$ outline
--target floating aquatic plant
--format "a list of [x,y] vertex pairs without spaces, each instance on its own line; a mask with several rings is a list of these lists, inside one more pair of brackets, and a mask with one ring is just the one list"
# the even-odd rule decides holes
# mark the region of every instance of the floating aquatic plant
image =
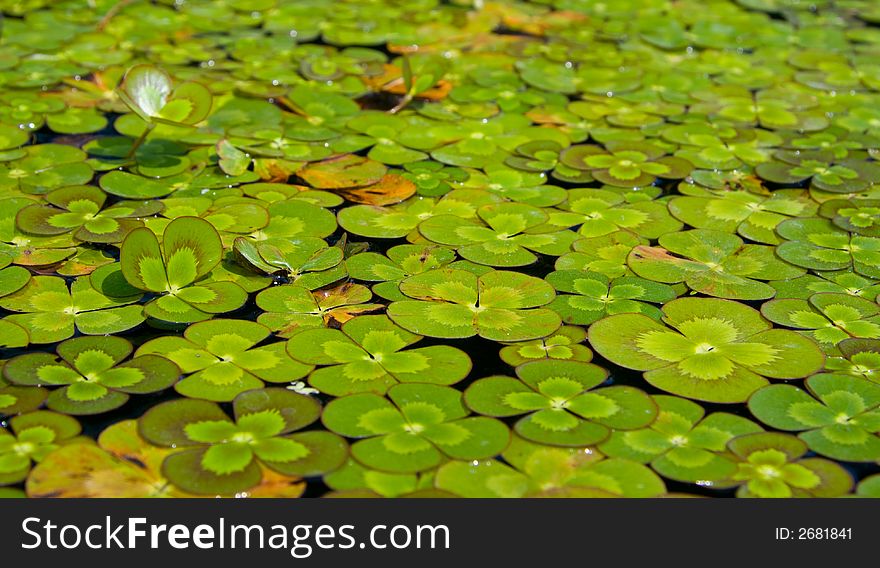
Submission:
[[176,448],[162,462],[162,474],[182,490],[198,494],[228,494],[248,490],[262,481],[261,465],[286,475],[317,475],[335,469],[343,463],[347,454],[346,442],[332,433],[319,431],[294,433],[317,420],[320,414],[320,405],[313,399],[284,389],[270,388],[248,391],[240,394],[233,401],[234,421],[215,403],[186,399],[167,402],[154,407],[139,420],[139,433],[148,441],[160,446]]
[[645,380],[659,388],[685,397],[715,402],[743,402],[757,389],[767,384],[767,378],[784,379],[805,377],[821,369],[825,357],[815,342],[792,331],[776,329],[753,308],[727,300],[694,298],[680,298],[663,305],[663,324],[642,314],[622,314],[605,317],[589,328],[590,343],[598,353],[615,363],[645,372]]
[[199,282],[219,264],[223,248],[216,230],[206,221],[193,217],[181,217],[168,224],[164,231],[161,247],[156,236],[148,228],[140,228],[131,232],[122,244],[120,262],[122,272],[129,284],[135,288],[160,295],[143,307],[145,315],[161,320],[178,323],[185,323],[209,319],[214,314],[229,312],[241,307],[247,299],[245,291],[233,282]]
[[286,2],[98,2],[7,2],[0,51],[0,417],[6,420],[0,442],[0,496],[127,497],[258,496],[409,497],[657,497],[672,483],[676,495],[823,496],[877,495],[876,388],[880,378],[880,75],[874,60],[880,14],[869,1],[716,0],[707,11],[693,2]]
[[607,372],[595,364],[573,361],[542,360],[523,364],[516,369],[518,380],[510,377],[496,376],[480,379],[468,387],[465,393],[466,405],[480,414],[499,417],[525,416],[515,424],[515,431],[526,439],[551,445],[574,446],[593,445],[607,438],[612,430],[629,430],[650,424],[656,417],[656,407],[648,395],[637,389],[626,386],[599,387],[607,377]]
[[160,355],[176,363],[187,377],[175,384],[175,389],[185,396],[214,401],[231,401],[242,392],[263,387],[265,382],[282,383],[296,380],[303,377],[311,370],[311,366],[301,364],[288,357],[283,341],[257,346],[271,336],[271,331],[259,323],[219,318],[209,321],[196,323],[187,327],[182,337],[174,336],[158,337],[143,344],[136,352],[136,356]]
[[322,392],[336,396],[366,392],[384,393],[392,386],[400,382],[412,382],[451,385],[463,379],[471,369],[471,361],[465,353],[453,347],[442,345],[411,349],[405,349],[423,338],[399,327],[383,315],[362,315],[345,322],[339,330],[331,329],[306,330],[292,336],[286,347],[291,357],[305,364],[323,366],[310,374],[308,382]]
[[49,353],[28,353],[12,359],[3,368],[5,378],[14,384],[29,386],[60,386],[48,396],[47,405],[50,409],[67,414],[78,415],[95,414],[112,410],[126,403],[130,395],[156,392],[167,388],[177,381],[179,374],[178,368],[168,360],[154,355],[145,355],[126,360],[133,350],[132,345],[125,339],[118,337],[92,337],[75,337],[57,345],[57,356]]
[[388,472],[407,473],[423,471],[439,465],[445,457],[472,460],[486,458],[499,454],[509,443],[509,431],[503,423],[493,418],[471,415],[463,404],[461,393],[449,387],[429,384],[399,384],[388,389],[388,398],[369,393],[355,394],[338,398],[329,403],[322,417],[324,424],[332,431],[347,437],[358,439],[351,447],[352,456],[365,466]]

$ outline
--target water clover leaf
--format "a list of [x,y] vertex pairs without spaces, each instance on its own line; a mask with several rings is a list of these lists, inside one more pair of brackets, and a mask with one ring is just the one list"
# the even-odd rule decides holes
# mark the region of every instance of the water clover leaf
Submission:
[[634,247],[648,244],[647,240],[627,231],[616,231],[600,237],[579,239],[572,244],[572,251],[558,258],[554,266],[556,270],[582,270],[602,274],[610,278],[615,278],[632,273],[626,263],[628,256]]
[[68,287],[63,278],[52,276],[36,276],[17,292],[0,299],[0,306],[16,313],[5,318],[10,322],[19,325],[28,331],[31,343],[53,343],[71,337],[77,331],[87,335],[101,335],[121,332],[135,327],[144,321],[142,306],[132,304],[140,299],[140,295],[118,296],[108,296],[92,286],[88,277],[76,278]]
[[219,264],[223,250],[219,234],[208,221],[194,217],[179,217],[168,224],[164,231],[161,248],[156,236],[150,229],[143,227],[133,230],[122,243],[120,261],[122,272],[128,282],[135,288],[160,295],[143,306],[146,316],[169,322],[185,323],[209,319],[212,314],[229,312],[241,307],[247,299],[247,293],[234,282],[199,282]]
[[152,199],[166,196],[174,191],[174,186],[166,180],[157,180],[118,170],[113,170],[100,177],[99,186],[108,194],[127,199]]
[[880,181],[880,168],[873,162],[850,160],[836,161],[832,155],[822,151],[805,151],[801,152],[779,151],[774,155],[777,160],[758,165],[755,169],[755,173],[767,181],[784,184],[797,184],[811,179],[811,187],[835,193],[854,193],[864,190],[871,184]]
[[611,280],[602,274],[575,270],[553,271],[544,278],[557,290],[558,296],[548,307],[559,313],[565,323],[583,325],[587,325],[607,315],[622,313],[641,313],[660,320],[661,312],[650,303],[660,304],[674,299],[677,295],[674,289],[670,286],[636,277],[625,276]]
[[650,201],[627,203],[623,194],[605,189],[585,189],[568,190],[567,201],[557,207],[563,211],[549,210],[548,225],[555,227],[571,227],[580,226],[578,233],[585,237],[599,237],[612,234],[620,230],[630,231],[640,236],[648,238],[656,238],[665,233],[681,230],[682,224],[671,216],[664,204]]
[[841,356],[826,358],[825,369],[836,374],[844,374],[864,378],[873,382],[880,382],[880,340],[851,338],[843,340],[837,346]]
[[17,213],[35,202],[30,199],[19,197],[0,199],[0,267],[5,267],[12,263],[24,266],[45,266],[60,262],[76,254],[75,242],[70,234],[46,237],[32,235],[23,231],[17,226],[16,219]]
[[138,202],[130,201],[122,201],[104,209],[106,194],[96,187],[90,186],[71,186],[55,190],[47,194],[45,198],[49,205],[31,205],[20,210],[16,217],[16,222],[21,229],[29,233],[47,236],[71,233],[81,241],[101,243],[118,243],[132,230],[142,225],[138,218],[149,216],[161,211],[163,207],[162,203],[147,201]]
[[833,353],[836,345],[842,341],[851,337],[875,339],[880,337],[880,306],[866,299],[845,294],[827,293],[821,293],[810,296],[808,300],[798,299],[783,299],[773,300],[764,304],[761,309],[762,314],[774,323],[801,330],[815,340],[826,350]]
[[231,401],[239,394],[247,390],[262,388],[264,381],[275,383],[290,382],[304,377],[313,367],[293,361],[285,351],[285,343],[278,342],[256,347],[271,335],[271,330],[259,323],[221,318],[189,325],[182,337],[172,336],[159,337],[145,343],[136,351],[136,356],[152,354],[163,356],[177,364],[183,373],[189,375],[175,385],[175,389],[185,396],[221,402]]
[[381,238],[396,238],[406,236],[418,227],[421,222],[435,215],[453,215],[465,219],[475,217],[477,210],[480,206],[497,202],[502,200],[487,191],[469,190],[453,190],[438,201],[432,198],[415,197],[398,205],[386,208],[377,206],[357,205],[340,210],[338,217],[340,226],[348,232],[366,237]]
[[743,300],[757,300],[771,298],[775,293],[774,288],[759,280],[769,280],[801,277],[805,271],[777,258],[772,247],[760,245],[746,244],[737,236],[719,231],[706,229],[697,229],[663,235],[659,239],[659,247],[639,246],[634,248],[628,258],[628,266],[641,277],[660,282],[671,283],[685,282],[692,290],[716,297]]
[[854,483],[850,474],[838,464],[821,458],[803,458],[808,446],[802,441],[790,435],[777,432],[765,432],[739,436],[728,442],[728,448],[738,460],[737,469],[729,479],[740,486],[736,493],[738,497],[784,498],[789,497],[835,497],[848,493]]
[[81,149],[70,146],[52,143],[28,146],[23,149],[24,155],[13,160],[0,163],[0,191],[7,194],[13,191],[18,191],[28,194],[43,194],[63,186],[86,184],[93,178],[93,169],[85,162],[86,154]]
[[484,459],[498,454],[509,444],[509,431],[503,423],[493,418],[483,417],[469,417],[469,411],[463,406],[461,393],[449,387],[427,384],[399,384],[388,389],[388,399],[372,393],[355,394],[334,399],[326,407],[321,420],[328,429],[346,437],[360,439],[351,446],[352,456],[365,467],[393,473],[414,473],[427,470],[438,465],[447,457],[455,459]]
[[442,246],[428,245],[399,245],[388,249],[385,255],[369,252],[360,253],[346,259],[346,267],[349,275],[359,280],[379,282],[373,285],[373,292],[387,300],[403,300],[407,298],[399,292],[399,282],[407,277],[445,266],[455,259],[455,252]]
[[781,222],[791,217],[802,217],[814,214],[817,206],[810,201],[806,192],[795,190],[778,190],[767,196],[744,191],[732,191],[714,197],[692,196],[674,197],[669,203],[669,211],[677,218],[696,228],[717,230],[729,233],[737,232],[742,237],[765,244],[778,244],[782,242],[774,230]]
[[370,290],[363,285],[345,282],[335,287],[312,291],[300,285],[286,285],[273,287],[258,294],[256,298],[256,304],[263,312],[258,316],[257,321],[268,327],[280,337],[289,338],[303,329],[314,327],[332,327],[346,322],[360,314],[374,312],[384,309],[384,305],[367,303],[372,297]]
[[839,228],[826,219],[809,218],[786,220],[777,227],[778,234],[786,240],[776,248],[779,257],[793,264],[814,270],[836,270],[851,269],[862,275],[880,279],[880,238],[870,237],[853,234]]
[[539,338],[550,334],[561,325],[561,319],[555,312],[541,307],[551,302],[555,296],[552,286],[540,279],[519,273],[492,270],[479,275],[465,270],[448,268],[433,270],[410,277],[401,282],[400,291],[410,299],[390,303],[387,312],[393,321],[405,329],[428,336],[446,338],[464,338],[476,335],[498,341],[519,341]]
[[257,241],[278,238],[316,237],[321,238],[327,237],[335,231],[337,226],[335,216],[325,208],[302,200],[292,199],[272,203],[268,208],[269,224],[248,236]]
[[872,462],[880,459],[880,439],[875,435],[880,429],[880,386],[860,378],[831,374],[819,374],[808,378],[805,382],[808,392],[792,385],[770,385],[754,393],[749,400],[749,410],[760,420],[771,427],[787,431],[802,432],[799,436],[814,452],[832,459],[851,462]]
[[437,162],[426,160],[404,164],[402,176],[415,184],[417,193],[422,196],[429,197],[441,196],[449,192],[455,183],[460,183],[468,180],[469,174],[460,168],[447,167]]
[[562,152],[560,159],[561,163],[574,169],[590,171],[593,178],[605,184],[622,187],[638,187],[652,184],[657,178],[672,179],[682,179],[690,173],[693,167],[686,159],[664,156],[665,152],[660,147],[647,143],[610,142],[606,145],[607,151],[598,146],[586,145],[572,146]]
[[[389,165],[401,165],[427,159],[427,154],[419,150],[408,147],[407,133],[409,125],[404,118],[386,113],[375,111],[365,111],[354,116],[345,126],[359,134],[344,136],[333,141],[331,145],[334,150],[342,152],[360,151],[370,147],[367,157],[373,160]],[[421,146],[416,139],[416,147]]]
[[7,348],[26,347],[30,341],[30,336],[27,330],[20,325],[6,319],[0,319],[0,347]]
[[412,382],[451,385],[463,379],[471,370],[471,361],[465,353],[451,346],[441,345],[412,349],[405,349],[423,338],[396,325],[384,315],[362,315],[349,320],[338,329],[309,329],[293,335],[287,344],[287,351],[292,358],[305,364],[322,366],[309,375],[309,383],[322,392],[335,396],[367,392],[383,394],[395,384]]
[[759,425],[745,418],[724,412],[717,412],[707,415],[701,406],[689,400],[665,395],[657,395],[652,398],[660,408],[656,421],[645,428],[626,431],[614,431],[609,439],[599,445],[599,450],[610,457],[624,458],[643,463],[650,463],[651,467],[666,478],[689,483],[699,483],[713,486],[724,486],[721,481],[733,474],[736,469],[735,461],[726,455],[726,444],[734,437],[762,431]]
[[168,74],[157,67],[147,64],[139,64],[128,69],[117,92],[123,102],[147,124],[162,123],[193,125],[205,119],[211,110],[212,98],[210,91],[200,83],[192,82],[182,82],[175,86]]
[[680,298],[663,305],[663,320],[670,328],[643,314],[622,314],[609,316],[594,323],[589,329],[589,338],[593,349],[612,362],[628,368],[645,371],[645,379],[657,388],[685,397],[712,402],[743,402],[757,389],[767,384],[765,377],[780,379],[805,377],[818,371],[823,365],[824,357],[818,345],[810,339],[792,331],[773,329],[757,310],[732,301],[707,298]]
[[269,213],[262,203],[250,198],[233,195],[212,198],[204,197],[177,197],[165,198],[159,202],[165,207],[160,217],[146,219],[146,225],[159,235],[171,219],[184,216],[200,217],[211,223],[220,234],[225,243],[236,235],[250,234],[265,227],[270,221]]
[[568,251],[571,243],[578,237],[571,231],[537,232],[533,230],[547,221],[548,217],[542,210],[525,204],[503,203],[479,207],[477,215],[483,223],[461,218],[454,215],[437,215],[423,221],[419,226],[419,232],[430,241],[455,247],[461,257],[474,262],[491,266],[512,267],[528,265],[536,261],[537,257],[533,252],[558,256]]
[[31,274],[27,269],[17,266],[10,266],[0,270],[0,297],[7,296],[18,291],[28,284],[31,278]]
[[422,474],[406,473],[391,473],[367,468],[350,458],[342,467],[324,476],[323,481],[330,487],[336,491],[335,495],[353,496],[356,492],[369,491],[368,496],[396,497],[411,496],[415,493],[430,490],[433,486],[433,472],[426,472]]
[[515,423],[515,431],[525,439],[544,444],[567,446],[583,446],[596,444],[609,436],[611,429],[626,430],[644,427],[656,418],[656,406],[648,395],[638,389],[627,386],[613,386],[596,388],[604,382],[608,375],[607,371],[594,364],[575,361],[558,361],[550,359],[526,363],[515,369],[519,380],[504,376],[494,376],[480,379],[469,386],[464,395],[466,404],[473,410],[483,415],[498,417],[525,416]]
[[837,226],[845,230],[862,235],[872,237],[880,237],[880,200],[874,199],[849,200],[839,199],[833,199],[823,203],[818,211],[820,215],[831,220]]
[[772,281],[770,283],[777,291],[775,299],[790,298],[807,299],[814,294],[825,292],[847,294],[873,300],[880,294],[880,282],[854,273],[848,270],[841,271],[819,272],[788,280]]
[[14,384],[28,386],[60,386],[49,395],[47,405],[50,409],[67,414],[76,415],[98,414],[118,408],[127,402],[130,394],[143,394],[161,391],[173,384],[179,376],[179,371],[175,364],[159,356],[145,355],[126,361],[132,350],[132,346],[127,340],[117,337],[92,337],[70,338],[56,347],[57,356],[49,353],[27,353],[11,359],[4,367],[4,377]]
[[198,400],[176,400],[153,406],[139,421],[139,434],[153,444],[178,449],[165,458],[162,464],[162,474],[183,491],[198,494],[232,494],[247,490],[259,484],[262,478],[261,465],[285,475],[312,476],[331,471],[342,465],[348,456],[345,441],[331,433],[322,431],[296,432],[317,420],[321,411],[319,403],[312,398],[279,388],[267,388],[240,393],[233,401],[234,421],[215,403]]
[[484,189],[503,199],[538,207],[547,207],[556,205],[564,201],[566,197],[566,191],[560,187],[546,184],[546,178],[543,174],[518,170],[502,164],[487,164],[482,170],[472,169],[465,170],[468,174],[469,178],[458,186],[464,189]]
[[10,150],[18,147],[28,142],[30,138],[29,134],[25,130],[11,126],[7,124],[0,124],[0,150]]
[[10,431],[0,427],[0,485],[14,484],[24,480],[31,469],[33,463],[39,463],[54,450],[74,439],[81,431],[80,424],[74,418],[53,412],[40,410],[13,417],[9,422]]
[[5,417],[30,412],[42,406],[48,395],[49,391],[41,387],[35,386],[21,386],[11,385],[0,375],[0,416]]
[[624,459],[613,458],[607,459],[595,449],[548,447],[513,436],[510,446],[502,455],[510,465],[494,460],[472,461],[451,461],[439,467],[435,479],[435,486],[461,496],[473,498],[499,498],[571,496],[576,497],[656,497],[665,493],[667,489],[661,478],[643,464]]
[[345,255],[340,247],[331,247],[322,239],[315,237],[304,237],[296,239],[277,239],[256,243],[240,236],[234,242],[233,249],[238,258],[257,270],[270,274],[281,274],[286,276],[290,282],[311,289],[321,288],[346,276],[344,265],[340,265]]
[[547,337],[535,340],[513,343],[502,348],[499,353],[500,358],[507,364],[515,367],[524,363],[531,361],[546,359],[589,362],[593,355],[589,348],[581,344],[586,338],[586,332],[583,328],[575,326],[563,326]]

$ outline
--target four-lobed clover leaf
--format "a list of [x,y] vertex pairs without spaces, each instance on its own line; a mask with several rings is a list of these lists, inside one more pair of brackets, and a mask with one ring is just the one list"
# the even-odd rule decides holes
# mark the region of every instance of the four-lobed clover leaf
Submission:
[[814,452],[833,459],[850,462],[874,462],[880,458],[880,422],[880,385],[855,377],[824,373],[812,376],[805,381],[806,391],[793,385],[770,385],[755,392],[748,401],[750,411],[760,420],[771,427],[786,431],[802,432],[799,436]]
[[406,236],[415,230],[421,222],[435,215],[449,215],[467,219],[474,218],[479,207],[501,201],[501,199],[486,191],[461,189],[452,191],[443,196],[440,200],[417,196],[392,207],[382,207],[367,205],[356,205],[342,209],[338,214],[339,225],[345,230],[358,235],[375,238],[397,238]]
[[629,430],[643,427],[654,421],[657,411],[656,406],[648,395],[638,389],[627,386],[599,387],[608,377],[607,371],[594,364],[575,361],[542,360],[526,363],[516,368],[517,379],[505,376],[493,376],[477,380],[468,387],[464,395],[466,404],[474,411],[487,416],[502,417],[525,416],[516,422],[514,429],[521,437],[535,442],[563,446],[584,446],[597,444],[607,438],[613,430]]
[[833,199],[823,203],[819,209],[819,214],[823,217],[828,218],[838,227],[851,232],[870,237],[880,237],[880,199],[863,199],[853,200]]
[[775,289],[762,281],[800,277],[805,271],[776,257],[772,246],[746,244],[736,235],[708,229],[697,229],[689,231],[662,235],[659,240],[660,247],[638,246],[633,249],[627,260],[629,266],[638,276],[659,282],[672,283],[684,282],[691,290],[715,297],[742,300],[758,300],[772,298],[775,294]]
[[729,403],[745,401],[754,391],[768,383],[766,378],[787,379],[806,377],[822,368],[824,356],[816,342],[793,331],[776,329],[753,308],[727,300],[704,298],[680,298],[663,305],[663,324],[641,314],[622,314],[609,316],[598,321],[589,328],[589,339],[594,350],[607,359],[624,367],[644,371],[645,380],[656,387],[677,395],[704,401]]
[[824,271],[849,269],[867,277],[880,278],[880,238],[852,234],[836,226],[826,219],[814,218],[792,219],[782,222],[777,228],[778,234],[787,240],[778,246],[776,250],[778,256],[789,263],[813,270]]
[[320,288],[345,277],[344,266],[340,266],[345,252],[338,246],[331,247],[322,239],[315,237],[305,237],[297,239],[276,239],[256,243],[245,238],[235,238],[234,249],[235,255],[250,267],[268,274],[283,274],[291,283],[310,289]]
[[48,396],[47,405],[52,410],[73,415],[87,415],[101,413],[116,409],[126,403],[132,394],[146,394],[164,390],[176,382],[179,376],[179,370],[175,364],[165,358],[154,355],[143,355],[126,360],[133,350],[131,343],[120,337],[102,337],[89,336],[73,338],[62,342],[56,348],[57,355],[48,353],[27,353],[16,357],[7,362],[3,369],[4,377],[13,384],[27,386],[59,386]]
[[875,163],[859,160],[836,160],[830,152],[809,150],[807,151],[779,151],[775,153],[776,160],[760,164],[755,169],[756,174],[768,181],[784,184],[800,183],[809,179],[812,187],[825,191],[836,193],[855,193],[863,190],[873,183],[880,181],[880,167]]
[[446,386],[413,383],[396,385],[388,389],[387,398],[371,393],[355,394],[334,399],[327,406],[322,416],[323,423],[330,430],[346,437],[360,439],[351,446],[352,457],[367,467],[387,472],[408,473],[424,471],[437,466],[447,458],[471,460],[485,459],[497,455],[507,447],[510,436],[507,426],[495,419],[481,416],[471,416],[463,404],[461,392]]
[[450,461],[438,468],[435,481],[437,487],[463,497],[476,498],[560,497],[594,498],[599,497],[657,497],[666,493],[666,486],[660,477],[644,465],[630,460],[615,458],[605,459],[604,455],[592,448],[564,448],[543,446],[513,436],[510,447],[501,455],[510,466],[499,460]]
[[136,229],[130,233],[122,243],[120,262],[122,273],[130,285],[140,290],[160,295],[144,305],[144,314],[158,320],[178,323],[188,323],[209,319],[214,314],[226,313],[241,307],[247,299],[247,293],[234,282],[203,282],[204,278],[220,263],[223,250],[219,235],[209,222],[196,217],[180,217],[168,224],[164,231],[161,245],[155,234],[146,227]]
[[33,464],[41,462],[45,457],[65,443],[71,442],[81,431],[80,423],[74,418],[53,412],[39,410],[13,417],[9,422],[9,430],[0,427],[0,485],[8,485],[18,483],[26,478]]
[[671,286],[632,276],[624,276],[610,280],[602,274],[575,270],[560,270],[549,273],[545,278],[560,294],[548,307],[559,313],[565,323],[572,324],[587,325],[607,315],[623,313],[641,313],[660,320],[660,310],[650,304],[662,304],[675,298],[677,294]]
[[94,186],[71,186],[55,190],[44,196],[48,205],[35,204],[21,209],[16,216],[16,222],[21,229],[29,233],[46,236],[50,236],[71,233],[81,241],[100,243],[119,243],[130,231],[144,224],[138,218],[149,216],[162,210],[163,203],[155,201],[122,201],[104,209],[106,194]]
[[280,337],[288,338],[304,329],[315,327],[326,327],[344,323],[360,314],[376,312],[384,309],[384,305],[367,303],[372,297],[370,290],[363,285],[345,282],[335,287],[312,291],[298,285],[286,285],[273,287],[261,292],[255,299],[258,307],[264,311],[258,316],[257,321],[268,327]]
[[826,459],[803,457],[807,450],[807,444],[792,436],[777,432],[762,432],[735,437],[728,444],[728,448],[738,462],[736,471],[725,481],[738,486],[737,497],[783,498],[790,497],[835,497],[845,494],[851,489],[853,482],[849,473],[841,466]]
[[526,362],[545,359],[590,362],[593,355],[589,348],[581,344],[586,340],[586,332],[583,328],[575,326],[563,326],[544,338],[513,343],[502,348],[499,353],[500,358],[507,364],[515,367]]
[[830,354],[836,354],[836,346],[842,341],[851,337],[873,339],[880,338],[880,306],[863,298],[838,293],[821,293],[812,295],[807,299],[780,299],[767,302],[761,307],[762,314],[771,321],[784,326],[802,330],[816,341]]
[[347,457],[346,442],[328,431],[296,432],[318,420],[321,412],[320,404],[311,398],[278,387],[243,392],[234,398],[232,406],[235,419],[231,419],[217,404],[207,401],[183,399],[163,403],[152,408],[139,419],[139,432],[148,442],[177,450],[164,457],[161,473],[179,488],[191,493],[204,495],[233,494],[245,491],[260,483],[263,476],[261,465],[285,475],[312,476],[331,471],[342,465]]
[[850,338],[838,343],[837,348],[840,352],[839,356],[831,356],[826,359],[825,369],[836,374],[842,374],[864,378],[875,383],[880,381],[880,340]]
[[475,335],[499,341],[520,341],[544,337],[561,326],[561,318],[554,311],[541,307],[551,302],[555,296],[553,288],[542,280],[519,273],[492,270],[479,275],[463,269],[445,268],[430,271],[410,277],[401,282],[400,290],[408,299],[391,303],[386,311],[395,323],[412,332],[433,337],[450,338],[467,338]]
[[627,202],[623,193],[609,189],[591,189],[586,188],[569,190],[565,203],[557,205],[558,210],[548,210],[547,225],[551,227],[564,228],[579,226],[578,233],[587,238],[607,236],[621,230],[629,231],[645,238],[656,238],[665,233],[680,230],[683,224],[670,215],[665,204],[653,201],[638,201],[634,203]]
[[135,356],[159,355],[175,362],[183,373],[189,375],[175,385],[175,389],[184,396],[221,402],[228,402],[244,391],[264,387],[264,382],[279,383],[294,381],[307,375],[313,367],[295,361],[288,356],[283,341],[257,346],[272,335],[269,328],[254,322],[218,318],[213,320],[190,325],[182,336],[163,336],[146,342],[136,351]]
[[626,275],[633,275],[627,264],[627,258],[634,247],[648,244],[647,240],[627,231],[616,231],[605,236],[580,239],[572,243],[572,251],[558,258],[555,264],[555,270],[581,270],[603,274],[609,278],[615,278]]
[[511,203],[480,206],[476,214],[486,225],[452,215],[436,215],[419,224],[420,235],[433,242],[454,247],[462,258],[484,265],[504,267],[524,266],[534,263],[538,258],[535,253],[559,256],[565,253],[576,238],[575,233],[566,230],[547,232],[538,228],[548,220],[548,215],[538,208],[523,204]]
[[805,217],[815,213],[817,206],[809,200],[805,192],[798,190],[777,190],[768,195],[760,195],[745,191],[732,191],[716,196],[686,196],[676,197],[669,201],[669,211],[677,218],[695,228],[719,230],[728,233],[735,232],[745,238],[765,244],[778,244],[782,242],[774,229],[783,221],[792,217]]
[[559,161],[568,166],[580,170],[589,170],[593,178],[603,183],[621,187],[638,187],[652,184],[657,178],[672,179],[681,179],[688,175],[694,167],[687,160],[677,157],[665,156],[665,152],[658,146],[647,143],[614,142],[606,144],[606,149],[592,145],[573,146],[563,151]]
[[52,276],[35,276],[26,285],[16,292],[0,299],[0,306],[15,313],[7,317],[5,321],[18,325],[27,330],[31,343],[52,343],[66,339],[78,332],[88,335],[101,335],[121,332],[134,328],[144,321],[143,306],[133,305],[143,294],[127,285],[109,282],[103,277],[107,270],[91,276],[81,276],[68,285],[63,278]]
[[305,364],[321,366],[309,375],[309,384],[326,394],[337,396],[366,392],[383,394],[395,384],[412,382],[451,385],[463,379],[471,369],[471,361],[465,353],[451,346],[441,345],[410,349],[405,348],[421,340],[421,336],[409,332],[396,325],[385,315],[362,315],[349,320],[338,329],[309,329],[293,335],[287,343],[287,352],[292,358]]
[[383,298],[391,300],[402,300],[407,298],[399,291],[399,282],[410,276],[443,267],[453,261],[456,257],[454,251],[445,247],[432,245],[399,245],[388,249],[384,255],[371,252],[357,254],[345,260],[348,274],[353,278],[370,282],[379,282],[371,287],[373,292]]
[[717,487],[724,485],[721,480],[731,475],[736,469],[735,462],[726,453],[726,444],[734,437],[762,431],[759,425],[743,417],[724,412],[717,412],[707,415],[705,410],[698,404],[685,399],[664,395],[657,395],[653,397],[660,410],[657,419],[647,427],[629,431],[614,431],[609,438],[598,446],[599,450],[610,457],[626,458],[641,463],[649,463],[654,470],[668,479],[690,483],[700,483]]

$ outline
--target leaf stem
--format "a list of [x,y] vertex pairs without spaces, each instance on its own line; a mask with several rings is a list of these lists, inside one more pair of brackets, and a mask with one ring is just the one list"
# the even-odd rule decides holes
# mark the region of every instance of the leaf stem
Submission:
[[135,0],[121,0],[111,7],[98,23],[96,27],[97,31],[103,31],[104,29],[115,16],[125,7],[133,2]]
[[131,148],[126,156],[129,159],[134,157],[137,150],[144,142],[147,137],[152,131],[156,125],[153,123],[148,123],[143,133],[136,139]]
[[410,103],[411,103],[413,99],[413,95],[407,94],[402,98],[400,102],[388,111],[389,114],[395,114],[400,111],[404,108]]

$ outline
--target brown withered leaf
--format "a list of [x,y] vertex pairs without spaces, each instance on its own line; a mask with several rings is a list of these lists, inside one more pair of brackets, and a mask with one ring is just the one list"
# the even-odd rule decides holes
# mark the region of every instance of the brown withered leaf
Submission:
[[364,157],[351,154],[344,154],[321,161],[310,163],[296,174],[313,188],[333,190],[356,187],[370,186],[379,182],[387,172],[387,167],[380,162]]
[[395,204],[405,200],[415,194],[416,188],[415,184],[409,180],[397,174],[386,174],[379,182],[365,187],[348,188],[333,190],[352,202],[370,205],[381,206]]

